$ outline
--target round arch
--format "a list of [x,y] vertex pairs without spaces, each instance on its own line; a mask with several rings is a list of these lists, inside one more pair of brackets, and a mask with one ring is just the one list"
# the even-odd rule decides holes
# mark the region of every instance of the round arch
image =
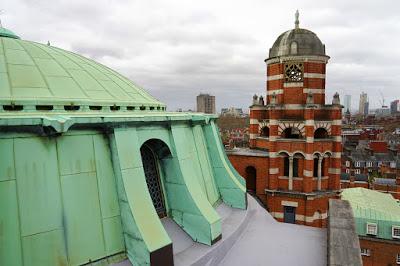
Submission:
[[260,136],[263,137],[269,137],[270,131],[268,126],[265,126],[261,128],[260,132]]
[[255,167],[253,166],[247,166],[245,170],[246,178],[246,187],[247,191],[255,193],[256,191],[256,180],[257,172]]
[[282,138],[291,139],[298,139],[302,138],[302,134],[300,130],[298,128],[294,127],[287,127],[282,131],[281,136]]
[[328,131],[324,128],[320,127],[321,128],[317,128],[314,132],[314,139],[325,139],[329,137],[329,135]]
[[173,157],[170,150],[166,143],[161,140],[157,139],[149,139],[142,144],[140,148],[141,159],[148,189],[151,198],[155,209],[159,217],[163,217],[167,215],[167,209],[164,192],[163,183],[161,179],[162,174],[161,173],[162,169],[160,169],[162,166],[161,161],[164,159]]

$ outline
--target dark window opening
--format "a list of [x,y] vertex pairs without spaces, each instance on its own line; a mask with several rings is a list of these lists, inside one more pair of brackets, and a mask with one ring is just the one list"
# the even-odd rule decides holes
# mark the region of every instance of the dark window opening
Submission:
[[8,111],[19,111],[23,110],[23,106],[21,105],[3,105],[3,110]]
[[282,138],[293,139],[300,139],[301,137],[300,131],[296,128],[286,128],[282,133]]
[[135,110],[135,106],[128,106],[125,108],[129,111]]
[[269,137],[269,128],[267,127],[263,127],[261,130],[261,136],[264,137]]
[[246,187],[248,191],[252,192],[256,192],[256,170],[253,166],[249,166],[245,168],[246,176]]
[[157,110],[160,110],[160,106],[157,106]]
[[66,105],[65,107],[64,105],[64,110],[67,111],[76,111],[80,109],[80,106],[72,105]]
[[153,110],[154,110],[154,107],[153,106],[148,109]]
[[94,110],[99,111],[97,110],[102,110],[102,106],[89,106],[90,111],[91,110]]
[[36,110],[41,111],[49,111],[53,110],[53,106],[51,105],[36,105]]
[[293,177],[299,177],[299,159],[297,158],[293,158]]
[[141,106],[140,109],[141,110],[145,110],[147,108],[145,106]]
[[120,106],[119,106],[113,105],[115,106],[110,106],[110,110],[112,111],[116,111],[120,110]]
[[314,135],[314,139],[321,139],[328,138],[329,136],[327,130],[323,128],[319,128],[315,130]]
[[284,176],[289,176],[289,159],[288,157],[284,157]]
[[319,162],[318,158],[314,158],[313,163],[314,161],[313,170],[313,175],[314,177],[318,177],[318,162]]

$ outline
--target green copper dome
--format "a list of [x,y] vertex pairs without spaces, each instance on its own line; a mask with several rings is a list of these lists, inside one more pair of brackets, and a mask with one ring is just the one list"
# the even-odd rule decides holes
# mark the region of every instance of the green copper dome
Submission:
[[3,37],[7,37],[16,39],[20,39],[20,37],[15,34],[15,33],[5,28],[1,27],[0,28],[0,36]]
[[107,111],[156,110],[165,110],[165,105],[150,95],[143,89],[133,83],[127,78],[105,66],[92,60],[68,51],[46,45],[24,40],[20,40],[18,36],[8,30],[0,28],[0,112],[7,111],[62,111],[95,110]]

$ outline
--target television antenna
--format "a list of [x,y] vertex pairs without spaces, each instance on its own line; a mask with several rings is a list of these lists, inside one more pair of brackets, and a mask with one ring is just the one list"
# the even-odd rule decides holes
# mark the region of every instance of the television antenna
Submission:
[[0,28],[3,28],[1,20],[1,15],[5,12],[2,10],[0,10]]
[[381,94],[381,98],[380,102],[382,106],[383,109],[385,106],[385,99],[383,94],[381,90],[379,90],[380,96]]

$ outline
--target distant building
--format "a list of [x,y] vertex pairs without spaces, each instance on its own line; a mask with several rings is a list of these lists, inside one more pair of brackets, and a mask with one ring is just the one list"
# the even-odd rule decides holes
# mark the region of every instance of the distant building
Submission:
[[375,111],[375,115],[377,118],[381,117],[390,116],[391,112],[391,109],[387,108],[389,107],[384,106],[381,107],[383,108],[377,108]]
[[214,96],[207,94],[201,94],[197,96],[197,112],[207,113],[210,114],[214,114],[216,113],[215,100],[215,96]]
[[347,112],[347,111],[351,112],[351,95],[345,95],[344,98],[344,111]]
[[185,110],[181,108],[179,108],[175,111],[178,112],[195,112],[191,109],[189,109]]
[[394,100],[396,101],[392,101],[390,105],[390,112],[391,114],[395,114],[400,113],[400,100]]
[[244,114],[242,108],[228,107],[230,108],[222,108],[221,111],[221,115],[223,116],[228,115],[237,117],[241,117],[245,115]]
[[390,195],[362,188],[351,188],[349,189],[344,189],[341,195],[343,200],[347,200],[350,204],[353,210],[357,234],[359,237],[363,265],[400,265],[400,207],[397,201]]
[[364,93],[364,92],[360,94],[359,107],[359,114],[364,115],[364,116],[368,115],[369,107],[369,105],[367,93]]

